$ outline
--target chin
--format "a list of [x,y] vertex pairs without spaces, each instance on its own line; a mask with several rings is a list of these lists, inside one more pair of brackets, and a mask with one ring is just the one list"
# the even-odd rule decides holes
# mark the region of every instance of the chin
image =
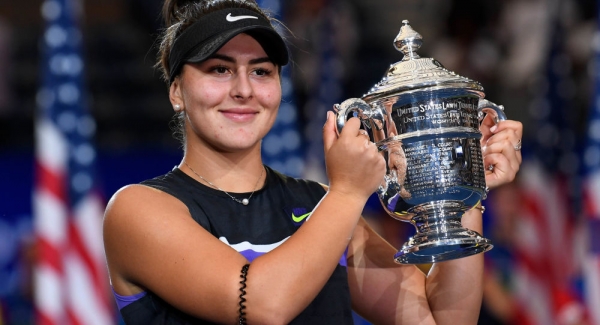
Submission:
[[258,141],[249,141],[230,143],[221,143],[220,146],[223,151],[230,152],[236,152],[250,150],[260,145],[260,140],[256,140]]

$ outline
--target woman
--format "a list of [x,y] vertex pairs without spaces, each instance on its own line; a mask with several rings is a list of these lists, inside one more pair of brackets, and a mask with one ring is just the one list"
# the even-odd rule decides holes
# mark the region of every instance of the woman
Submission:
[[[167,28],[162,39],[160,64],[169,88],[169,98],[183,126],[184,157],[180,165],[165,175],[119,190],[109,202],[104,223],[104,241],[111,281],[121,313],[127,324],[245,324],[346,324],[352,322],[351,308],[374,323],[433,324],[475,324],[481,301],[483,257],[479,255],[434,265],[427,276],[414,266],[398,265],[391,259],[396,250],[372,231],[360,215],[368,198],[377,188],[386,171],[386,164],[377,149],[359,129],[360,121],[350,118],[338,138],[334,119],[329,111],[323,130],[324,148],[327,166],[328,188],[311,181],[288,178],[262,164],[260,144],[275,120],[281,96],[279,69],[289,61],[285,44],[273,28],[268,17],[251,1],[230,0],[200,1],[167,0],[164,6]],[[510,182],[519,168],[521,154],[512,147],[522,135],[521,123],[503,120],[493,131],[485,124],[486,163],[495,165],[494,172],[486,176],[489,186]],[[481,232],[481,212],[475,208],[463,217],[465,227]]]

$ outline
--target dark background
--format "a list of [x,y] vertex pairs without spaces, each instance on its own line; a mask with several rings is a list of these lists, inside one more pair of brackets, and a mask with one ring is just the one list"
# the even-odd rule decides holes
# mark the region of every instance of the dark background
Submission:
[[[524,122],[525,128],[523,152],[526,158],[545,148],[539,137],[557,138],[553,145],[563,153],[580,153],[586,133],[588,113],[593,104],[594,46],[600,46],[600,40],[596,34],[598,8],[595,0],[553,1],[525,0],[493,1],[467,0],[456,1],[425,0],[358,0],[348,1],[294,0],[285,2],[283,13],[279,18],[294,32],[288,38],[292,51],[291,73],[294,81],[295,99],[301,118],[299,126],[306,139],[321,132],[309,123],[316,119],[320,126],[326,117],[311,115],[324,74],[332,74],[338,82],[337,92],[332,95],[330,105],[350,97],[360,97],[381,79],[389,65],[400,60],[402,55],[391,46],[404,18],[425,38],[420,56],[436,58],[450,70],[481,82],[489,99],[505,106],[508,117]],[[167,89],[154,68],[156,31],[162,27],[159,17],[161,2],[157,0],[101,0],[82,2],[84,10],[81,26],[83,34],[88,106],[97,123],[95,142],[98,153],[96,164],[101,193],[107,198],[120,187],[163,173],[180,162],[181,150],[169,127],[172,112],[167,95]],[[19,247],[31,237],[31,199],[34,164],[34,119],[36,112],[36,94],[40,84],[40,39],[44,28],[40,13],[41,1],[27,0],[16,1],[0,0],[0,298],[17,295],[26,281],[20,278]],[[564,122],[566,126],[559,136],[545,133],[538,123],[545,115],[543,99],[548,87],[547,75],[552,68],[565,71],[558,91],[566,102]],[[553,167],[572,176],[575,189],[582,162],[561,163],[559,158]],[[560,64],[553,67],[550,63],[552,44],[559,44]],[[321,54],[335,55],[337,64],[323,67],[320,63]],[[577,201],[578,192],[572,191],[573,198]]]
[[[284,15],[278,17],[289,27],[297,38],[290,37],[293,53],[292,73],[297,83],[298,102],[302,107],[315,78],[314,66],[306,63],[317,59],[320,33],[319,24],[331,18],[336,26],[331,31],[342,65],[342,98],[361,96],[380,80],[389,65],[401,59],[401,54],[391,46],[403,19],[409,19],[413,27],[424,36],[424,44],[419,53],[423,56],[435,57],[449,69],[482,83],[489,99],[504,104],[511,118],[529,122],[528,101],[535,97],[535,83],[549,52],[546,43],[552,35],[550,28],[561,28],[574,85],[572,117],[576,126],[583,125],[591,96],[590,67],[596,16],[596,2],[591,0],[561,1],[560,15],[553,17],[547,1],[345,1],[334,4],[329,0],[285,1]],[[135,148],[163,148],[170,150],[178,146],[171,135],[167,123],[171,116],[166,87],[153,67],[156,56],[154,42],[161,23],[159,18],[160,0],[104,0],[100,1],[83,1],[84,13],[82,24],[89,106],[97,122],[96,142],[99,149],[111,151]],[[40,15],[40,1],[2,1],[0,6],[0,149],[4,152],[11,150],[30,151],[33,145],[33,118],[36,107],[36,94],[40,79],[40,36],[44,28]],[[535,131],[530,128],[526,128],[529,134]],[[520,71],[509,67],[525,68]]]

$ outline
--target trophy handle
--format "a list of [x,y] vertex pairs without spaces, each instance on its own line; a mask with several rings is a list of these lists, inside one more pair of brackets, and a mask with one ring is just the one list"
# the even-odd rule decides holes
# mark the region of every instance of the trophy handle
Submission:
[[495,119],[494,120],[496,124],[500,121],[506,120],[507,118],[502,105],[498,105],[492,102],[485,99],[480,99],[478,106],[478,115],[479,121],[483,120],[486,114],[491,113],[495,115]]
[[[375,108],[372,107],[363,100],[358,98],[351,98],[344,101],[340,104],[334,104],[334,110],[336,114],[336,131],[339,136],[351,112],[362,121],[364,126],[366,121],[371,121],[373,125],[380,126],[384,124],[384,114],[379,107]],[[392,181],[388,175],[385,175],[383,180],[377,191],[378,195],[382,196],[383,194],[387,192],[389,185]]]
[[380,108],[373,108],[363,100],[358,98],[351,98],[344,101],[340,104],[334,104],[334,110],[336,113],[336,131],[339,136],[347,120],[350,113],[352,113],[362,121],[371,120],[379,121],[379,125],[383,124],[384,119],[384,115]]

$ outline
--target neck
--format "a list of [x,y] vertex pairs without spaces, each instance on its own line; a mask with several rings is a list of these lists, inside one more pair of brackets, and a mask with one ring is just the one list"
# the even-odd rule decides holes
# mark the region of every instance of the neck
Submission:
[[[266,176],[260,153],[260,146],[255,150],[251,150],[246,152],[224,153],[212,151],[207,151],[187,150],[182,161],[179,165],[179,168],[191,177],[204,184],[210,186],[206,181],[211,183],[223,190],[234,193],[245,193],[254,191],[263,187]],[[204,178],[204,180],[197,176],[196,173]]]

